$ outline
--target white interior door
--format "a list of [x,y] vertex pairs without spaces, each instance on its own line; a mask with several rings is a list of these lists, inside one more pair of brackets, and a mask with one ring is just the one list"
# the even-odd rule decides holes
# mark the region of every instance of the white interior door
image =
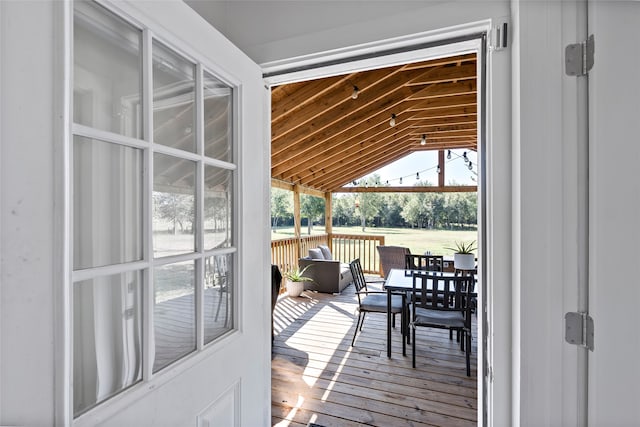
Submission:
[[590,198],[589,311],[595,323],[595,349],[589,356],[588,411],[589,426],[630,426],[640,424],[640,334],[637,330],[640,320],[638,305],[640,298],[640,282],[635,276],[639,260],[640,224],[637,219],[640,211],[640,182],[637,177],[640,161],[640,105],[640,79],[638,73],[640,66],[640,2],[590,1],[589,6],[589,33],[595,35],[595,64],[589,75],[590,141]]

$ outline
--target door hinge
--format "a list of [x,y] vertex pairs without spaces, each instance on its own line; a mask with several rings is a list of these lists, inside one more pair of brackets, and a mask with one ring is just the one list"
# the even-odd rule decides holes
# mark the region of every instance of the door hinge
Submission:
[[581,346],[592,351],[594,350],[594,322],[587,312],[570,312],[565,314],[565,339],[568,343]]
[[594,35],[590,35],[587,40],[582,42],[568,45],[565,49],[565,71],[568,76],[582,76],[587,75],[594,65]]
[[491,27],[489,45],[491,50],[496,51],[505,49],[507,47],[508,37],[508,22],[502,22],[498,24]]

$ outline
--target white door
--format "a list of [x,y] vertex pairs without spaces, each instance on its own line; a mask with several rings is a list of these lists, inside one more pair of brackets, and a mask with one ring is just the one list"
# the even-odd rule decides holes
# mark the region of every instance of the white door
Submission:
[[88,426],[270,426],[270,299],[268,203],[269,191],[268,144],[264,136],[264,105],[268,93],[264,88],[261,69],[181,1],[166,2],[105,2],[106,8],[79,2],[75,5],[73,82],[75,107],[71,114],[71,236],[72,254],[69,309],[73,320],[66,327],[73,340],[63,351],[72,371],[66,376],[68,395],[60,399],[61,425]]
[[640,166],[640,2],[590,1],[589,6],[589,34],[595,35],[595,63],[589,75],[590,141],[590,166],[589,195],[590,199],[589,310],[595,324],[595,348],[589,357],[588,402],[589,426],[640,426],[640,333],[637,328],[640,323],[640,281],[637,276],[640,254],[638,247],[640,240],[640,181],[637,176]]

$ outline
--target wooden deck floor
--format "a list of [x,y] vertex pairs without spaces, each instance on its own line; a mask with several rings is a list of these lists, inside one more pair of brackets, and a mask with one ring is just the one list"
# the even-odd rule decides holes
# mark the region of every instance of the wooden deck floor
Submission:
[[448,332],[422,328],[417,331],[417,368],[411,368],[411,347],[407,346],[407,357],[403,356],[399,327],[393,331],[392,358],[386,357],[386,315],[369,314],[354,346],[350,346],[355,324],[357,302],[352,284],[339,295],[320,294],[306,291],[300,298],[281,297],[275,309],[274,318],[276,335],[272,354],[272,425],[277,426],[305,426],[313,424],[328,426],[472,426],[477,424],[476,341],[474,334],[471,377],[466,377],[464,352],[460,351],[458,342],[449,340]]

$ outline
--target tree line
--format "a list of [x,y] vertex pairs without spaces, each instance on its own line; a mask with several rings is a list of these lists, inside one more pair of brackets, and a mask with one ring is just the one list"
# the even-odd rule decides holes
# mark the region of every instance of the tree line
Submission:
[[[361,226],[363,232],[367,226],[442,229],[454,229],[475,228],[477,224],[477,193],[377,193],[363,192],[363,193],[334,194],[332,206],[333,226]],[[271,219],[273,228],[293,225],[293,194],[289,191],[273,188],[271,194]],[[309,231],[314,224],[324,225],[324,199],[303,194],[300,203],[301,216]],[[359,183],[365,186],[383,186],[376,174]],[[416,181],[416,186],[430,186],[427,181]]]

